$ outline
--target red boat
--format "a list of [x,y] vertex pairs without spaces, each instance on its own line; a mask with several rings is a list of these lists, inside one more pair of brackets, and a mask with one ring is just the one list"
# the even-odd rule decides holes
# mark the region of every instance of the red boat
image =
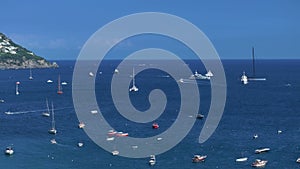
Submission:
[[58,77],[58,89],[57,94],[63,94],[62,88],[60,82],[60,74]]
[[159,127],[158,123],[153,123],[152,126],[153,130],[154,129],[160,128]]

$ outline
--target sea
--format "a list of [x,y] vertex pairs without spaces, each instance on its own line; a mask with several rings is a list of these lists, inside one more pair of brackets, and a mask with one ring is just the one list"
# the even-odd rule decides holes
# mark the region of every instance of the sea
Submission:
[[[244,70],[250,77],[252,73],[252,60],[222,60],[226,77],[226,87],[227,91],[225,107],[222,117],[215,131],[209,139],[203,143],[199,144],[199,135],[207,118],[211,100],[211,85],[209,80],[197,80],[200,96],[200,102],[199,113],[204,115],[204,119],[197,119],[188,133],[178,144],[169,150],[156,155],[156,163],[153,167],[149,165],[149,158],[131,158],[113,155],[95,143],[83,130],[78,128],[79,120],[75,111],[72,96],[72,83],[75,61],[56,61],[60,68],[52,69],[32,69],[33,80],[29,80],[29,69],[9,70],[0,70],[0,97],[3,101],[0,106],[0,168],[17,169],[104,169],[108,168],[117,169],[145,169],[149,168],[170,169],[194,169],[198,168],[207,169],[248,169],[256,158],[269,161],[265,168],[288,169],[294,169],[300,167],[296,160],[300,155],[300,80],[299,76],[300,68],[300,60],[256,60],[256,77],[266,77],[266,81],[251,81],[246,85],[241,83],[240,78]],[[156,121],[161,126],[157,129],[152,129],[150,122],[144,124],[132,122],[119,114],[111,98],[110,82],[120,61],[116,60],[107,60],[102,63],[94,76],[96,87],[95,91],[98,103],[101,108],[103,115],[115,130],[128,132],[131,137],[143,138],[157,135],[168,130],[176,120],[180,106],[180,95],[176,80],[168,72],[151,69],[137,73],[135,77],[135,81],[140,90],[134,94],[130,94],[132,104],[140,111],[144,111],[151,107],[148,100],[149,93],[154,89],[158,88],[162,90],[168,99],[166,110]],[[51,117],[43,117],[42,113],[46,110],[46,98],[49,102],[50,108],[53,102],[57,134],[53,135],[47,133],[51,126]],[[196,70],[203,75],[207,71],[201,62],[192,60],[185,60],[192,73]],[[196,154],[207,155],[206,161],[198,163],[192,163],[192,157]],[[63,95],[57,95],[58,75],[63,83],[67,81],[67,85],[62,85]],[[3,154],[6,146],[13,146],[14,154],[10,156]],[[257,148],[271,148],[269,152],[258,154],[253,153]],[[150,63],[145,63],[141,60],[136,66],[136,70],[141,66],[147,67]],[[123,74],[121,69],[117,76],[130,78],[130,74]],[[248,161],[238,162],[234,161],[241,157],[247,157]],[[20,82],[18,89],[20,94],[16,96],[16,82]],[[55,137],[57,144],[49,143]],[[78,141],[85,144],[81,147],[77,146]],[[254,139],[253,134],[258,134],[258,138]],[[50,78],[54,83],[46,83]],[[162,138],[163,140],[176,139],[175,138]]]

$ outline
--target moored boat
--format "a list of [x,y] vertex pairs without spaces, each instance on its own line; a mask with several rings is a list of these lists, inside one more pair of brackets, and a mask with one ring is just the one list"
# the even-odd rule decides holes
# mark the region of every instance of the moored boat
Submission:
[[159,127],[158,122],[157,124],[156,122],[152,124],[152,128],[154,129],[158,129]]
[[155,155],[150,155],[149,165],[153,166],[154,165],[156,164],[156,159]]
[[270,148],[263,148],[259,149],[256,149],[255,152],[257,154],[270,151]]
[[266,165],[268,161],[264,160],[256,159],[252,164],[251,166],[254,167],[265,167],[265,165]]
[[204,160],[208,157],[206,155],[200,156],[202,155],[194,155],[193,159],[192,157],[192,162],[195,163],[206,161]]
[[6,146],[5,153],[7,155],[11,155],[15,152],[14,151],[11,146],[7,147]]

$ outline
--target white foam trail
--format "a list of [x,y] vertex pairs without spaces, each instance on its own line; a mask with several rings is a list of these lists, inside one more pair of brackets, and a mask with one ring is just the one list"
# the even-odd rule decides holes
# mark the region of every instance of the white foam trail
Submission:
[[[8,111],[4,112],[5,114],[10,115],[25,114],[29,113],[42,112],[47,111],[47,109],[40,109],[38,110],[21,111],[12,111],[14,112]],[[55,110],[62,110],[70,108],[73,108],[71,107],[66,107],[62,108],[54,109]]]

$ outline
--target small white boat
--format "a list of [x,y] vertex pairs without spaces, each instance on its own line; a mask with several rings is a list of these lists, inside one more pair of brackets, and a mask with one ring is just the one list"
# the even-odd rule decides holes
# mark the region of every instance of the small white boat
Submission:
[[4,103],[6,101],[4,99],[0,99],[0,103]]
[[244,84],[248,84],[248,78],[245,73],[244,71],[243,74],[241,77],[241,82]]
[[106,139],[107,141],[111,141],[115,140],[115,137],[107,137]]
[[197,114],[196,117],[197,119],[201,119],[204,118],[204,115],[202,114]]
[[83,147],[84,144],[81,142],[80,142],[76,145],[79,147]]
[[89,76],[92,77],[94,76],[93,72],[89,72]]
[[85,124],[82,122],[81,121],[78,125],[78,129],[79,128],[81,129],[85,127]]
[[241,157],[243,158],[238,158],[237,157],[236,162],[243,162],[248,160],[248,158],[247,157]]
[[270,151],[270,148],[263,148],[259,149],[256,149],[255,152],[256,154],[260,154],[261,153]]
[[53,81],[49,79],[50,80],[45,81],[48,83],[53,83]]
[[56,140],[54,139],[52,139],[50,140],[51,144],[57,144]]
[[178,81],[178,82],[183,83],[184,83],[184,79],[182,78],[181,77]]
[[195,73],[190,76],[189,79],[195,80],[200,79],[200,80],[203,79],[208,79],[210,78],[206,76],[201,74],[196,71],[195,72]]
[[200,156],[202,155],[194,155],[193,159],[192,157],[192,162],[195,163],[206,161],[204,160],[208,157],[206,155]]
[[282,133],[282,130],[278,130],[277,133],[280,134]]
[[153,166],[154,165],[156,164],[156,159],[155,155],[150,155],[149,165]]
[[296,162],[299,163],[300,163],[300,157],[298,158],[297,158]]
[[96,110],[91,110],[92,115],[93,114],[97,114],[99,112]]
[[118,74],[119,72],[118,68],[117,70],[116,68],[114,71],[115,74]]
[[124,137],[130,135],[128,133],[118,132],[117,131],[116,136],[120,137]]
[[258,134],[254,134],[253,137],[253,139],[257,139],[258,138]]
[[254,167],[265,167],[265,165],[266,165],[268,161],[264,160],[256,159],[252,164],[251,166]]
[[159,137],[155,140],[160,141],[164,138]]
[[66,83],[65,81],[60,84],[62,85],[67,85],[67,81]]
[[5,154],[7,155],[11,155],[15,152],[14,151],[11,146],[7,147],[5,150]]
[[112,150],[112,155],[117,156],[115,155],[119,155],[119,151],[115,150],[113,152]]

